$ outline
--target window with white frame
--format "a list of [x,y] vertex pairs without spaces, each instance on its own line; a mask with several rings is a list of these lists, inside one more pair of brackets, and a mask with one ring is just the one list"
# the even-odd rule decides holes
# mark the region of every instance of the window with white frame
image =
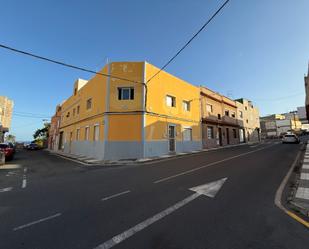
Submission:
[[187,127],[183,129],[183,141],[192,141],[192,128],[188,127]]
[[209,104],[206,104],[206,108],[207,112],[212,113],[213,111],[213,106]]
[[183,101],[183,110],[186,111],[190,111],[190,102],[188,101]]
[[214,139],[214,128],[211,126],[207,126],[207,138],[210,139]]
[[170,107],[176,107],[176,98],[172,96],[168,95],[166,97],[166,105]]
[[239,117],[242,118],[243,118],[243,112],[241,111],[239,111]]
[[86,141],[89,140],[89,127],[85,127],[85,139]]
[[134,88],[132,87],[119,87],[118,90],[118,100],[133,100],[134,98]]
[[100,131],[99,127],[100,129],[99,125],[95,125],[94,128],[93,140],[95,141],[99,141],[99,136]]
[[77,129],[76,132],[76,140],[78,141],[80,138],[80,129]]

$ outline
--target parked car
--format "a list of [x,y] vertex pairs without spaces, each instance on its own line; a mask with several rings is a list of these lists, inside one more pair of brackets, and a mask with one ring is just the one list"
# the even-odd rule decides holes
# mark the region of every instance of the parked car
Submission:
[[39,148],[39,146],[35,143],[30,143],[27,147],[28,150],[38,150]]
[[12,160],[14,156],[14,152],[15,153],[13,148],[11,148],[9,144],[5,143],[0,143],[0,151],[4,153],[5,155],[5,159],[8,160]]
[[12,143],[10,142],[6,143],[10,146],[9,147],[13,149],[14,155],[16,151],[16,146]]
[[285,134],[282,139],[282,143],[300,143],[300,140],[298,136],[294,134]]

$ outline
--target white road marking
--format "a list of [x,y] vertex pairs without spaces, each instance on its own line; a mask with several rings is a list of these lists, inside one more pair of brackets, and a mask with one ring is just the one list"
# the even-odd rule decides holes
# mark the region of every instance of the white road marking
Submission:
[[249,147],[253,148],[259,146],[261,144],[256,144],[258,145],[252,145]]
[[10,187],[6,187],[8,188],[4,188],[0,189],[0,193],[3,192],[7,192],[12,190],[14,188]]
[[26,176],[27,170],[27,166],[26,168],[25,166],[24,171],[22,182],[22,188],[26,188],[27,184],[27,180]]
[[101,200],[104,201],[117,197],[131,192],[130,190],[126,190],[128,191],[124,191],[110,196],[102,198]]
[[254,153],[261,150],[274,146],[274,144],[269,146],[264,147],[251,151],[247,152],[234,156],[230,157],[214,162],[201,166],[196,168],[179,173],[174,175],[172,175],[168,177],[162,178],[153,182],[154,183],[156,184],[162,182],[175,178],[181,176],[192,173],[193,172],[209,167],[220,163],[224,162],[240,157],[253,153]]
[[28,223],[17,227],[12,230],[15,231],[31,226],[45,221],[46,221],[60,216],[61,214],[62,213],[57,213],[57,214],[44,218]]
[[217,181],[202,185],[189,189],[195,193],[186,198],[170,207],[132,227],[125,231],[115,236],[109,240],[101,244],[93,249],[109,249],[115,246],[137,233],[170,214],[189,203],[201,195],[205,195],[209,196],[214,197],[223,185],[227,178],[224,178]]

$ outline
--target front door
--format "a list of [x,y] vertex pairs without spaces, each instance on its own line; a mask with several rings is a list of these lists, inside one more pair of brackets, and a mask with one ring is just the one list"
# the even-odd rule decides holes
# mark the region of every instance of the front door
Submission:
[[169,152],[175,152],[175,126],[173,125],[169,125],[168,128],[168,134],[169,138],[168,136],[169,144]]
[[63,132],[60,132],[59,138],[58,149],[60,150],[64,149],[62,148],[63,146]]
[[222,146],[222,129],[220,128],[218,128],[219,140],[219,145]]
[[226,128],[226,132],[227,144],[230,144],[229,129],[230,128]]

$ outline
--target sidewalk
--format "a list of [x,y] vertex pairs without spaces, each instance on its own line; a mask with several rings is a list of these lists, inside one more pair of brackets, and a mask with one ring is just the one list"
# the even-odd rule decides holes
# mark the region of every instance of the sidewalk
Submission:
[[62,157],[66,159],[71,160],[86,166],[110,166],[123,165],[149,163],[156,161],[158,161],[175,158],[182,157],[194,154],[223,149],[241,146],[246,145],[257,145],[261,144],[266,142],[265,141],[261,141],[259,142],[251,142],[225,146],[207,149],[199,150],[188,152],[183,152],[174,154],[170,154],[156,157],[146,158],[127,160],[120,160],[116,161],[106,160],[99,160],[92,158],[87,157],[80,155],[75,155],[58,151],[54,151],[47,149],[45,150],[52,154]]
[[289,202],[293,205],[296,210],[300,212],[304,215],[309,217],[309,144],[307,144],[306,149],[304,156],[304,157],[296,183],[297,188],[291,201]]

